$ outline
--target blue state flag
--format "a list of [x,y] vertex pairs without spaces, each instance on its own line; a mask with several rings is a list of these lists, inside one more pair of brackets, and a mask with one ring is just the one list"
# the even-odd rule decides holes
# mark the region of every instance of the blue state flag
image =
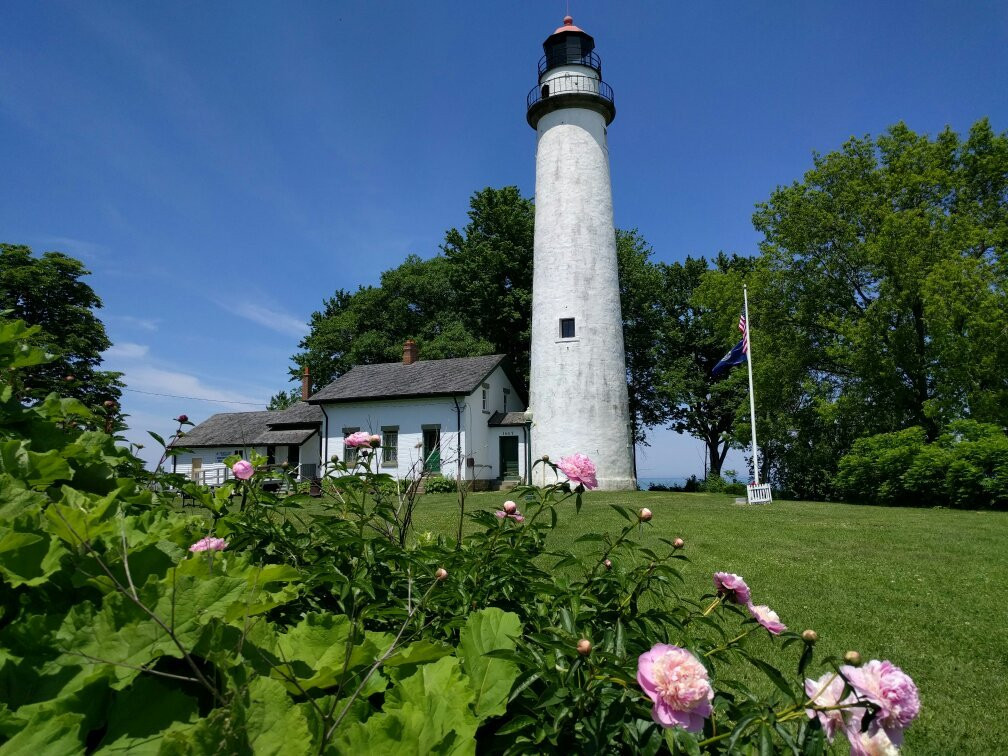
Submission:
[[715,377],[735,366],[743,364],[747,361],[747,350],[746,337],[735,345],[715,366],[712,370],[711,375]]

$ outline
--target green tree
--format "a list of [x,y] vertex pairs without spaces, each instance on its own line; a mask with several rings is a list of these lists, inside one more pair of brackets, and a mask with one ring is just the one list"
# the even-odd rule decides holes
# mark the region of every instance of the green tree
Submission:
[[772,381],[758,381],[757,392],[791,411],[789,427],[781,427],[773,440],[781,446],[777,462],[790,487],[803,465],[810,479],[828,487],[838,460],[856,438],[920,426],[932,440],[957,417],[1008,425],[1008,334],[1003,323],[1008,322],[1008,263],[1008,135],[994,133],[986,119],[974,124],[966,141],[948,128],[932,139],[898,123],[880,138],[852,138],[838,151],[816,156],[803,181],[779,188],[755,211],[754,224],[764,235],[760,298],[769,340],[777,351],[763,362],[785,359],[791,386],[776,392]]
[[442,249],[447,262],[448,280],[454,295],[454,308],[469,331],[489,343],[494,351],[508,354],[520,379],[527,386],[529,373],[534,229],[534,207],[532,201],[522,197],[516,186],[497,189],[488,187],[474,194],[470,201],[469,222],[462,230],[450,229],[446,234]]
[[620,293],[628,389],[629,412],[634,443],[646,444],[646,432],[648,428],[661,425],[669,420],[671,411],[667,398],[659,389],[660,379],[659,374],[662,345],[656,337],[664,316],[663,303],[665,280],[663,273],[663,266],[652,261],[653,250],[640,233],[635,229],[630,231],[616,230],[616,247],[619,269]]
[[735,369],[720,377],[712,377],[711,370],[738,339],[737,321],[741,305],[741,281],[755,263],[749,258],[719,254],[712,269],[705,258],[687,257],[684,262],[664,267],[664,292],[660,359],[661,373],[660,393],[668,399],[670,427],[678,432],[688,434],[703,441],[707,449],[709,475],[719,475],[728,450],[737,440],[736,425],[749,426],[745,415],[747,383],[745,369]]
[[20,374],[17,392],[23,402],[39,402],[54,391],[65,397],[75,398],[93,407],[110,400],[118,403],[123,386],[120,373],[100,370],[102,352],[111,346],[103,324],[94,311],[102,306],[101,300],[89,285],[81,279],[90,274],[80,261],[59,252],[47,252],[40,257],[34,256],[28,246],[0,244],[0,310],[9,311],[9,316],[41,328],[33,342],[56,356],[54,361],[32,367]]

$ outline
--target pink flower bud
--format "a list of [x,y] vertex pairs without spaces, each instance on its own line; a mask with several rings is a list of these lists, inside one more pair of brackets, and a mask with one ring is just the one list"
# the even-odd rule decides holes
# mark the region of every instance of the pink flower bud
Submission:
[[605,568],[609,571],[612,567],[612,563],[609,558],[605,559],[603,563]]
[[577,650],[579,654],[583,656],[587,656],[591,652],[592,648],[591,642],[587,639],[581,638],[577,644]]
[[188,416],[184,414],[180,414],[176,419],[176,421],[180,423],[184,423],[188,422]]
[[376,448],[381,446],[381,438],[378,434],[374,434],[369,437],[370,446]]
[[517,510],[517,504],[513,501],[509,500],[504,503],[503,508],[504,512],[509,515],[514,514]]
[[642,508],[639,512],[639,518],[641,522],[646,522],[651,520],[653,515],[650,509],[646,508]]
[[807,643],[815,643],[818,639],[818,635],[813,629],[807,629],[802,632],[802,639]]
[[859,652],[852,650],[845,653],[844,657],[844,661],[848,664],[854,666],[858,666],[862,663],[862,658]]
[[684,547],[684,540],[681,538],[677,538],[673,541],[673,545],[675,549],[680,549]]
[[443,568],[438,568],[435,574],[436,580],[443,581],[447,578],[448,574],[447,570]]
[[236,478],[243,480],[247,480],[252,477],[254,470],[253,465],[249,462],[245,460],[238,460],[232,467],[232,471]]

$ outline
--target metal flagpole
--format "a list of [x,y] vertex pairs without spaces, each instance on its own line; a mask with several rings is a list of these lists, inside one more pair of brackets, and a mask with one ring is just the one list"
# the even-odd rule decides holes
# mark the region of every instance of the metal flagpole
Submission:
[[753,469],[753,480],[755,485],[759,485],[759,462],[756,435],[755,412],[752,369],[752,349],[751,324],[748,311],[747,289],[745,283],[743,287],[744,295],[744,304],[746,324],[747,356],[750,410],[752,437]]

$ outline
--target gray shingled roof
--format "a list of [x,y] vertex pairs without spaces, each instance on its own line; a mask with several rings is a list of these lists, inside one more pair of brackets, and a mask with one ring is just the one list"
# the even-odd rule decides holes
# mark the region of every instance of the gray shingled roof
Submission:
[[315,434],[318,430],[314,429],[301,429],[269,430],[265,431],[256,438],[255,445],[299,445]]
[[488,426],[492,427],[507,426],[522,426],[526,425],[525,416],[525,412],[511,412],[503,413],[499,411],[495,411],[488,420]]
[[184,447],[228,446],[237,446],[254,445],[257,438],[267,430],[268,418],[277,414],[269,411],[252,412],[219,413],[212,416],[203,422],[185,432],[184,436],[176,444]]
[[322,412],[319,406],[309,404],[303,401],[298,401],[290,407],[284,410],[272,413],[273,417],[268,420],[268,425],[273,429],[285,427],[312,427],[321,423],[322,419]]
[[[285,411],[271,411],[224,413],[216,414],[186,432],[176,445],[183,447],[259,446],[300,444],[316,432],[320,423],[321,409],[300,402]],[[284,421],[274,428],[278,420]],[[310,419],[317,414],[318,419]]]
[[373,399],[399,398],[469,394],[505,359],[505,355],[498,354],[489,356],[432,360],[422,360],[409,364],[399,362],[356,366],[339,378],[310,397],[308,401],[314,404],[324,402],[342,402]]

